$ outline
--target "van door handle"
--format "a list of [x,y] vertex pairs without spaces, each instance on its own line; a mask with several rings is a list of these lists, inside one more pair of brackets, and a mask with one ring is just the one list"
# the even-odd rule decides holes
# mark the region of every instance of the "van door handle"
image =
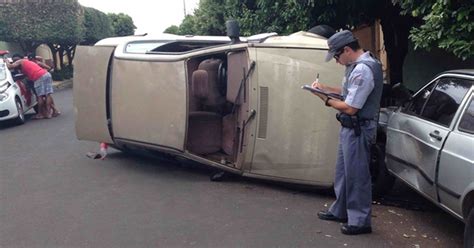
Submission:
[[443,137],[441,136],[440,135],[439,131],[436,130],[430,133],[429,134],[430,137],[434,138],[439,141],[441,141]]

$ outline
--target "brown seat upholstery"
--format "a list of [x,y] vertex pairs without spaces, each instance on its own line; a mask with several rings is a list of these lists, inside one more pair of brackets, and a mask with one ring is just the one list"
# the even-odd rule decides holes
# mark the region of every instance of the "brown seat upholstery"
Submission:
[[[225,96],[219,92],[219,87],[218,72],[219,68],[222,63],[221,59],[206,59],[199,64],[198,71],[202,70],[207,72],[207,85],[205,86],[207,91],[206,98],[202,102],[203,106],[209,107],[213,110],[220,109],[225,102]],[[203,85],[198,86],[203,88]],[[194,72],[193,74],[193,80],[194,78]]]
[[217,152],[221,149],[222,143],[222,117],[218,114],[211,112],[192,112],[189,117],[188,132],[188,136],[187,147],[190,152],[197,154],[209,154]]
[[217,68],[221,60],[216,60],[210,59],[202,62],[199,66],[198,70],[194,71],[192,75],[191,91],[193,95],[197,100],[199,106],[197,111],[190,111],[188,125],[187,148],[190,152],[201,155],[209,154],[217,152],[222,149],[222,115],[219,114],[225,99],[219,92],[217,84]]

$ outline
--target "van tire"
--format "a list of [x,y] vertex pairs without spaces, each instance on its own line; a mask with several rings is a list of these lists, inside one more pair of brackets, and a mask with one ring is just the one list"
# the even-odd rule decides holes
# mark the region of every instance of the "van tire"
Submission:
[[464,247],[467,248],[473,248],[474,246],[474,207],[471,207],[471,209],[465,222],[464,239]]
[[372,194],[374,198],[383,196],[389,192],[393,186],[395,181],[395,177],[389,173],[385,163],[385,150],[383,144],[376,144],[371,147],[370,164],[369,168],[370,168],[372,184]]

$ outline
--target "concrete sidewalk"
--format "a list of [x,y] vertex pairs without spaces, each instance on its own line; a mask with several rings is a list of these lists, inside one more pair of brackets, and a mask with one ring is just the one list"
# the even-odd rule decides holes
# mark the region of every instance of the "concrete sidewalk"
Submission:
[[59,81],[53,81],[53,88],[55,91],[66,88],[72,88],[73,84],[73,79],[65,79],[67,80]]

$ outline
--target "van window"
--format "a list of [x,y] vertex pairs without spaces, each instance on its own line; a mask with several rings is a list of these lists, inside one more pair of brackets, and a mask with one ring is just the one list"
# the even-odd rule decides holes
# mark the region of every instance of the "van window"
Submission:
[[474,134],[474,97],[470,102],[466,110],[461,118],[458,129],[463,132]]
[[443,78],[439,80],[439,81],[435,89],[430,96],[423,109],[421,116],[426,119],[445,126],[449,126],[461,102],[473,83],[463,79],[453,78]]

